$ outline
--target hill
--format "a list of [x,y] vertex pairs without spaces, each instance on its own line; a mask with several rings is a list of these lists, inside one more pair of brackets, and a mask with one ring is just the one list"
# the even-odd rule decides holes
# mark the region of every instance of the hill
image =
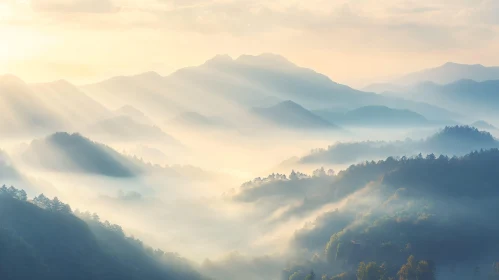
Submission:
[[118,116],[101,120],[89,126],[87,130],[89,133],[98,135],[107,139],[123,141],[138,141],[143,140],[156,141],[160,141],[163,143],[173,145],[179,145],[179,142],[171,136],[162,131],[159,127],[138,122],[130,116]]
[[292,101],[285,101],[268,108],[254,108],[253,113],[257,116],[271,122],[272,123],[283,127],[301,129],[338,129],[337,126],[329,122],[314,114],[300,105]]
[[57,172],[89,174],[120,178],[127,178],[139,176],[156,176],[166,179],[181,179],[189,181],[203,180],[209,180],[214,178],[218,175],[193,166],[187,165],[164,165],[152,164],[134,156],[126,156],[103,144],[91,140],[77,133],[73,134],[62,132],[58,132],[47,137],[35,140],[30,144],[22,156],[23,160],[30,165],[45,170]]
[[489,80],[499,80],[499,67],[488,67],[478,64],[474,65],[453,63],[454,62],[448,62],[438,67],[427,69],[417,72],[408,74],[394,81],[396,84],[409,85],[413,85],[424,82],[431,82],[439,84],[446,84],[455,82],[463,79],[467,79],[481,82]]
[[30,89],[46,104],[52,112],[62,119],[69,120],[73,126],[79,126],[86,125],[100,119],[109,117],[112,115],[110,111],[102,105],[91,98],[75,86],[64,80],[54,82],[34,84],[29,85]]
[[196,128],[205,128],[209,129],[220,128],[228,128],[232,126],[226,122],[226,121],[220,118],[210,117],[205,116],[195,112],[185,112],[180,114],[174,118],[167,122],[169,124],[177,126],[182,126]]
[[[289,279],[295,273],[304,279],[312,270],[317,275],[329,274],[325,279],[355,279],[362,266],[375,261],[374,268],[391,277],[396,277],[411,256],[432,265],[430,271],[445,279],[468,279],[477,269],[485,275],[494,272],[490,264],[497,262],[499,249],[494,237],[499,233],[499,228],[494,222],[494,213],[498,210],[499,192],[493,182],[499,179],[496,170],[499,165],[499,149],[492,149],[487,151],[473,152],[461,157],[434,156],[433,154],[396,160],[392,156],[384,160],[367,162],[355,165],[336,175],[319,170],[313,177],[294,172],[289,176],[274,174],[266,178],[258,178],[242,186],[234,196],[235,200],[243,202],[264,210],[272,220],[289,221],[307,217],[316,217],[294,233],[290,246],[299,256],[306,256],[307,261],[290,263],[284,271],[281,279]],[[343,272],[343,277],[331,278]]]
[[480,129],[491,130],[496,130],[497,128],[491,124],[485,121],[481,120],[480,120],[471,124],[470,126],[475,127]]
[[499,110],[498,104],[499,100],[497,93],[499,89],[499,80],[493,80],[478,82],[471,80],[460,80],[449,84],[440,85],[432,83],[423,83],[418,85],[411,89],[409,95],[413,98],[425,99],[434,104],[444,104],[448,108],[453,108],[459,110],[464,110],[471,107],[476,110],[487,111],[493,111],[497,113]]
[[409,110],[394,109],[384,106],[364,106],[344,113],[340,113],[336,111],[320,110],[313,111],[313,113],[332,123],[336,123],[342,126],[351,126],[349,125],[358,126],[374,127],[413,126],[423,126],[431,124],[424,116]]
[[184,110],[175,100],[175,95],[173,91],[169,97],[169,91],[174,89],[169,88],[165,85],[164,78],[155,72],[149,72],[133,76],[124,76],[114,77],[96,84],[88,85],[81,87],[82,90],[100,103],[110,108],[122,108],[126,106],[132,106],[137,110],[144,112],[148,112],[148,115],[154,119],[162,119],[166,116],[172,116],[179,113]]
[[464,126],[455,126],[453,127],[446,127],[439,132],[423,140],[417,141],[409,139],[402,141],[387,142],[383,141],[375,142],[371,141],[365,142],[339,143],[330,146],[326,149],[317,149],[298,160],[298,163],[305,164],[341,164],[352,163],[361,160],[375,160],[389,156],[411,156],[420,153],[427,153],[442,154],[451,156],[456,155],[463,155],[475,150],[495,148],[499,147],[499,143],[490,133],[482,131],[472,127]]
[[135,164],[131,163],[128,159],[109,147],[92,141],[78,134],[56,133],[45,138],[33,141],[23,155],[24,160],[32,165],[53,171],[68,172],[77,172],[95,174],[114,177],[132,177],[142,172]]
[[0,115],[0,131],[5,135],[25,135],[31,133],[43,133],[55,129],[60,129],[67,126],[68,122],[60,118],[49,108],[48,104],[44,103],[23,80],[11,75],[0,76],[0,107],[3,111]]
[[153,121],[148,117],[141,111],[134,107],[129,105],[126,105],[114,111],[115,115],[118,116],[126,116],[131,118],[135,121],[139,123],[149,125],[153,125]]
[[56,198],[51,200],[41,195],[31,201],[27,200],[26,193],[22,190],[1,188],[0,193],[0,259],[0,273],[3,279],[92,279],[100,280],[127,279],[187,280],[204,278],[191,267],[188,262],[171,253],[167,253],[144,246],[141,241],[133,238],[126,237],[120,226],[100,221],[96,214],[72,212],[70,206],[61,202]]

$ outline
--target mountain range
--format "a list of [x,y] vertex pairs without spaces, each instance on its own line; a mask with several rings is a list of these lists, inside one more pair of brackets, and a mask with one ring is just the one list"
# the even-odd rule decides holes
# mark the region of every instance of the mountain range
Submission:
[[[98,83],[77,87],[65,81],[40,84],[27,84],[14,76],[4,76],[0,81],[0,105],[10,110],[1,116],[0,131],[16,133],[19,127],[28,127],[34,131],[38,130],[46,134],[70,129],[80,131],[85,127],[110,122],[114,116],[127,115],[138,122],[151,125],[163,123],[187,112],[192,112],[202,116],[221,116],[231,122],[252,122],[247,119],[254,113],[261,116],[270,114],[265,109],[290,100],[299,106],[287,107],[284,111],[297,110],[294,115],[304,117],[302,124],[310,123],[311,117],[319,119],[301,110],[324,110],[335,107],[350,110],[368,106],[384,106],[394,109],[412,111],[423,116],[429,120],[449,120],[459,118],[459,114],[441,108],[439,103],[431,105],[422,100],[411,101],[407,96],[389,96],[360,91],[334,82],[326,76],[309,69],[297,66],[279,55],[263,54],[258,56],[243,55],[235,60],[228,56],[217,56],[198,66],[181,69],[167,76],[162,76],[154,72],[149,72],[134,76],[125,76],[115,77]],[[250,111],[249,115],[241,116],[241,111]],[[272,110],[281,110],[278,105]],[[301,122],[294,118],[295,123]]]
[[413,85],[424,82],[431,82],[439,84],[446,84],[455,82],[462,79],[468,79],[480,82],[491,80],[499,80],[499,67],[488,67],[478,64],[471,65],[469,64],[461,64],[452,62],[448,62],[436,68],[431,68],[408,74],[399,78],[395,79],[392,83],[396,85]]

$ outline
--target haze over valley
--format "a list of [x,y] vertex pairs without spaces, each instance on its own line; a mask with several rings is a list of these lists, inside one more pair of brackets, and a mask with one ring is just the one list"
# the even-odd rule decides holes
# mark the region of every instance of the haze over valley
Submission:
[[56,0],[0,1],[0,33],[7,43],[0,53],[0,279],[193,280],[431,280],[499,279],[499,228],[496,217],[499,210],[499,65],[495,50],[499,43],[495,1],[353,1],[300,3],[293,1]]

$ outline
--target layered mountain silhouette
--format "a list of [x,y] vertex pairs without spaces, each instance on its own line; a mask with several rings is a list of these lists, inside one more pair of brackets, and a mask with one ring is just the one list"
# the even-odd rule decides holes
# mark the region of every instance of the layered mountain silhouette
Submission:
[[0,106],[3,110],[0,116],[0,132],[7,134],[18,134],[37,133],[42,133],[48,130],[56,128],[63,128],[68,125],[67,121],[59,118],[49,107],[23,80],[11,75],[0,76]]
[[[446,127],[442,130],[423,140],[417,140],[407,139],[403,141],[394,141],[390,142],[380,141],[354,142],[346,143],[337,143],[328,147],[327,149],[318,149],[314,150],[309,154],[294,161],[298,164],[350,164],[362,160],[375,160],[392,156],[412,156],[421,153],[433,153],[437,155],[443,154],[448,156],[463,155],[472,151],[484,149],[499,148],[499,142],[489,133],[485,131],[481,131],[473,127],[465,126],[455,126],[451,127]],[[286,162],[287,166],[291,165],[291,162]]]
[[187,165],[171,165],[167,166],[152,164],[134,156],[126,156],[103,144],[91,140],[77,133],[71,134],[64,132],[59,132],[41,139],[34,140],[23,153],[22,157],[25,162],[33,166],[46,170],[55,172],[70,173],[89,174],[119,178],[127,178],[151,175],[174,179],[197,180],[207,180],[215,177],[217,175],[193,166]]
[[263,54],[258,56],[242,56],[236,59],[226,56],[217,56],[199,66],[183,68],[164,78],[156,73],[146,73],[138,76],[118,77],[99,83],[82,87],[85,92],[106,106],[123,106],[129,104],[142,111],[146,111],[156,118],[170,119],[184,112],[196,112],[202,115],[235,114],[243,109],[258,107],[267,107],[290,99],[308,109],[322,109],[336,106],[351,109],[371,105],[381,105],[401,109],[409,109],[433,119],[451,119],[449,112],[435,106],[356,90],[334,82],[326,76],[309,69],[297,66],[279,55]]
[[102,136],[113,140],[126,141],[134,141],[143,140],[160,141],[163,143],[173,145],[179,145],[179,142],[171,136],[162,131],[158,126],[151,125],[140,123],[128,116],[117,116],[101,120],[89,126],[86,130],[90,133]]
[[366,106],[345,112],[339,112],[336,110],[319,110],[313,111],[313,113],[332,123],[338,124],[342,126],[347,126],[351,125],[355,126],[376,127],[422,126],[432,124],[423,116],[409,110],[404,110],[394,109],[384,106]]
[[39,99],[40,98],[59,118],[70,120],[72,124],[76,126],[81,125],[85,125],[100,119],[106,118],[112,116],[112,113],[105,107],[87,95],[75,86],[64,80],[49,83],[31,84],[30,87]]
[[23,157],[25,161],[32,165],[52,171],[86,173],[114,177],[133,177],[144,171],[141,169],[124,156],[107,146],[92,141],[78,134],[71,134],[59,132],[42,139],[34,140],[24,153]]
[[139,123],[149,125],[153,125],[154,123],[146,114],[134,107],[130,105],[126,105],[114,111],[115,116],[126,116],[131,118],[135,121]]
[[438,67],[427,69],[417,72],[408,74],[394,81],[395,84],[404,85],[412,85],[424,82],[431,82],[439,84],[449,84],[464,79],[475,80],[473,81],[481,82],[489,80],[499,80],[499,67],[488,67],[478,64],[472,65],[449,62]]
[[[439,84],[428,81],[409,86],[404,87],[402,91],[396,92],[392,92],[386,91],[382,92],[384,95],[397,96],[421,102],[425,102],[449,109],[455,111],[468,112],[466,113],[481,117],[486,117],[488,113],[497,113],[499,110],[499,98],[497,94],[499,91],[499,80],[490,80],[479,82],[468,79],[462,79],[448,84]],[[473,111],[468,111],[471,107]]]
[[475,127],[479,129],[490,130],[496,130],[497,128],[493,125],[485,121],[481,120],[480,120],[471,124],[470,126]]
[[196,112],[185,112],[180,114],[166,123],[178,126],[183,126],[195,128],[215,129],[220,128],[229,128],[233,126],[223,119],[218,117],[208,117],[200,114]]
[[339,129],[339,127],[314,114],[293,101],[285,101],[268,108],[254,108],[253,110],[254,114],[275,124],[284,127],[300,129]]

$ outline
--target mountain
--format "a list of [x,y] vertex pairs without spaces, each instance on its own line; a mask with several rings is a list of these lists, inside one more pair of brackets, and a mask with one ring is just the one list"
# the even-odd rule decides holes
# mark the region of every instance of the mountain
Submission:
[[[323,279],[356,279],[357,272],[370,262],[371,271],[379,271],[387,277],[396,277],[408,260],[413,269],[431,266],[427,271],[437,271],[439,279],[469,279],[469,275],[478,270],[487,275],[495,271],[491,264],[497,262],[499,246],[494,240],[499,232],[494,213],[499,210],[499,192],[493,183],[499,179],[499,175],[496,171],[499,166],[499,149],[493,149],[485,151],[474,152],[458,157],[437,156],[433,155],[396,159],[388,156],[385,160],[362,162],[336,174],[320,170],[312,176],[293,171],[289,176],[274,173],[266,178],[258,178],[241,186],[232,199],[264,211],[270,223],[306,219],[306,224],[300,229],[294,231],[289,250],[306,259],[301,262],[289,262],[280,279],[304,279],[311,270],[317,275],[329,274]],[[431,277],[418,277],[418,279],[436,279]],[[377,277],[359,279],[383,279]],[[332,276],[344,273],[341,277]],[[296,278],[297,274],[304,277]]]
[[30,202],[23,190],[12,189],[0,189],[0,260],[2,264],[0,270],[3,279],[61,279],[129,280],[147,279],[156,280],[200,280],[205,278],[196,272],[188,262],[172,253],[167,253],[147,247],[139,240],[126,236],[120,226],[100,221],[98,215],[88,213],[72,212],[70,206],[61,202],[56,197],[52,200],[42,195],[37,197]]
[[499,80],[493,80],[481,82],[477,82],[472,80],[460,80],[443,86],[432,83],[426,83],[420,84],[410,90],[413,97],[418,96],[422,99],[426,99],[429,102],[445,104],[448,108],[457,108],[460,110],[464,110],[471,107],[478,110],[494,111],[497,113],[499,110],[499,96],[497,93],[499,90]]
[[86,125],[97,120],[109,117],[113,114],[105,107],[91,98],[75,86],[64,80],[54,82],[34,84],[28,85],[31,89],[49,108],[53,112],[59,117],[70,121],[75,126],[79,126]]
[[194,181],[198,180],[202,181],[214,178],[217,174],[212,173],[190,165],[172,165],[164,166],[147,162],[135,156],[126,156],[103,144],[91,140],[79,134],[69,134],[65,132],[58,132],[42,139],[33,140],[21,157],[24,161],[32,166],[46,170],[56,172],[88,174],[119,178],[128,178],[140,176],[158,176],[164,179],[180,179],[190,181]]
[[439,84],[428,81],[405,87],[403,91],[395,92],[383,92],[383,95],[413,100],[419,102],[426,102],[450,110],[458,112],[467,112],[468,116],[484,118],[489,117],[490,114],[497,114],[499,111],[499,96],[496,94],[499,90],[499,80],[491,80],[480,82],[467,79],[463,79],[447,84]]
[[431,118],[436,117],[448,119],[449,114],[440,108],[426,104],[419,104],[411,101],[364,92],[336,83],[324,75],[307,68],[300,67],[280,56],[272,54],[264,54],[256,56],[243,55],[235,60],[225,55],[217,56],[196,67],[183,68],[165,77],[155,73],[146,73],[138,76],[118,77],[95,84],[82,87],[83,91],[106,106],[122,106],[129,104],[142,111],[147,111],[153,118],[170,119],[184,112],[196,112],[202,115],[236,115],[240,111],[255,107],[268,107],[279,102],[290,100],[311,109],[321,109],[333,107],[344,107],[350,109],[371,105],[381,105],[401,109],[409,109]]
[[87,130],[90,133],[114,140],[125,141],[137,141],[141,140],[160,141],[166,144],[179,145],[179,142],[171,136],[164,132],[158,127],[137,122],[133,118],[126,116],[117,116],[101,120],[89,126]]
[[[499,148],[499,143],[490,133],[466,126],[445,127],[445,128],[424,140],[417,141],[409,139],[402,141],[387,142],[383,141],[352,142],[348,143],[337,143],[328,147],[327,149],[319,149],[313,150],[307,155],[294,162],[301,164],[350,164],[362,160],[376,160],[390,156],[411,156],[420,153],[427,153],[442,154],[451,156],[458,155],[463,155],[472,151],[484,149]],[[289,162],[285,163],[289,166]]]
[[[495,243],[491,240],[499,228],[493,224],[493,214],[498,205],[499,193],[490,183],[498,178],[494,170],[499,162],[499,150],[492,150],[483,152],[477,152],[458,158],[432,157],[395,160],[391,158],[375,163],[353,166],[343,173],[338,175],[337,182],[333,184],[329,195],[308,199],[302,209],[321,207],[322,203],[331,203],[343,201],[342,207],[319,216],[316,220],[297,232],[293,244],[298,252],[325,252],[326,266],[319,260],[301,271],[310,271],[313,267],[318,276],[325,272],[334,275],[344,272],[355,275],[360,262],[375,262],[384,269],[387,275],[396,276],[411,255],[432,264],[442,279],[467,279],[476,267],[486,275],[494,271],[491,265],[499,257]],[[358,185],[352,189],[352,185],[341,184],[345,177],[354,178],[368,183]],[[495,244],[491,247],[484,244]]]
[[0,115],[0,131],[5,135],[16,135],[32,133],[43,133],[55,129],[60,129],[66,127],[68,123],[53,112],[46,103],[42,101],[38,95],[22,80],[12,75],[0,76],[0,107],[3,111]]
[[122,76],[116,77],[94,84],[88,85],[81,87],[82,90],[100,103],[110,108],[116,108],[121,109],[126,106],[132,106],[140,111],[147,112],[153,118],[158,119],[177,114],[184,110],[174,99],[177,92],[170,92],[171,88],[168,88],[165,84],[164,77],[154,72],[149,72],[133,76]]
[[288,128],[305,129],[339,129],[339,127],[329,122],[314,114],[300,105],[292,101],[285,101],[268,108],[254,108],[253,111],[255,115],[266,120],[267,120],[276,125]]
[[143,124],[149,125],[153,125],[153,121],[148,117],[141,111],[134,107],[129,105],[126,105],[114,111],[115,116],[126,116],[131,118],[136,122]]
[[471,124],[470,126],[475,127],[480,129],[491,130],[496,130],[497,128],[491,124],[485,121],[481,120],[480,120]]
[[206,128],[210,129],[219,128],[228,128],[232,126],[221,118],[212,117],[208,117],[195,112],[184,112],[171,120],[167,123],[174,125],[198,128]]
[[331,111],[327,110],[319,110],[313,111],[313,113],[332,123],[336,123],[342,126],[347,126],[351,125],[358,126],[365,126],[370,127],[374,126],[378,127],[409,126],[420,126],[429,125],[430,123],[425,117],[417,113],[407,110],[394,109],[384,106],[365,106],[344,113],[340,113],[335,110]]
[[45,138],[33,141],[24,153],[23,157],[25,161],[32,165],[53,171],[64,172],[73,172],[94,174],[113,177],[132,177],[141,173],[141,169],[124,156],[107,146],[94,142],[89,139],[84,137],[79,134],[55,133]]
[[395,84],[402,85],[412,85],[424,82],[431,82],[439,84],[449,84],[464,79],[475,80],[473,81],[481,82],[489,80],[499,80],[499,67],[488,67],[477,64],[475,65],[461,64],[449,62],[439,67],[428,69],[413,73],[408,74],[394,81]]
[[398,92],[402,92],[406,91],[407,87],[407,86],[398,85],[391,83],[374,83],[362,88],[363,91],[368,92],[372,92],[382,94],[380,93],[392,92],[396,93]]

